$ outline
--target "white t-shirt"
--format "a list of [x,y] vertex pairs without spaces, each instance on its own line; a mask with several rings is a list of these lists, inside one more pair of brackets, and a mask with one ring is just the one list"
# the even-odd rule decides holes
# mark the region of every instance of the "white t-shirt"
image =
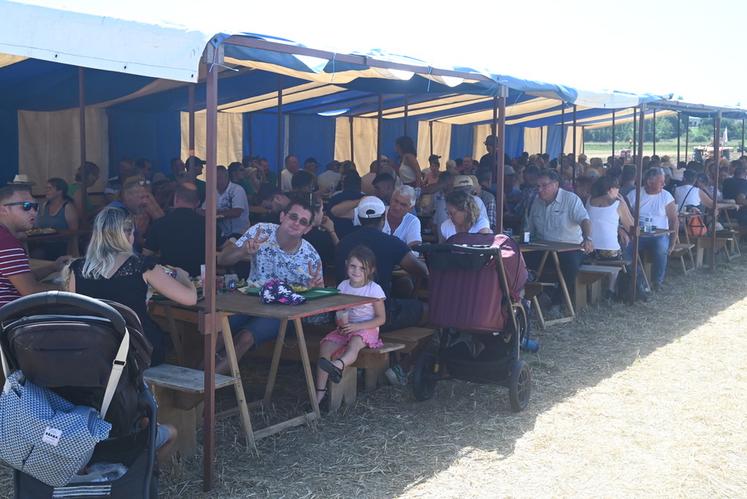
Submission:
[[292,191],[292,182],[293,173],[286,169],[281,170],[281,188],[282,192],[288,192]]
[[[230,182],[223,193],[218,193],[217,202],[217,210],[237,208],[241,208],[242,212],[240,216],[236,217],[219,219],[219,227],[223,236],[228,236],[232,234],[243,234],[250,225],[249,216],[249,206],[245,190],[237,184]],[[203,202],[203,208],[207,207]]]
[[251,258],[251,268],[248,280],[260,285],[271,279],[275,278],[287,281],[290,285],[299,285],[309,287],[312,280],[310,269],[319,269],[319,275],[323,277],[321,266],[321,260],[317,252],[309,242],[302,239],[299,246],[294,253],[287,252],[280,247],[276,237],[277,230],[279,225],[268,223],[258,223],[247,230],[245,234],[236,241],[235,245],[240,248],[249,239],[254,237],[258,231],[262,231],[262,238],[268,238]]
[[[455,234],[456,234],[456,228],[451,219],[447,219],[441,224],[440,229],[442,237],[444,241]],[[490,229],[490,226],[486,219],[478,219],[469,230],[468,232],[474,234],[485,228]]]
[[[442,192],[439,192],[434,195],[434,203],[435,207],[434,218],[435,223],[440,226],[444,221],[448,220],[446,197]],[[487,227],[490,227],[490,222],[488,218],[486,206],[482,199],[478,196],[473,194],[472,197],[477,205],[479,210],[479,215],[475,225],[487,224]]]
[[415,183],[416,179],[416,175],[421,174],[418,172],[416,173],[415,169],[405,164],[401,164],[399,170],[399,177],[403,184],[410,184]]
[[[650,217],[654,227],[664,229],[669,229],[669,223],[666,211],[666,206],[674,202],[674,199],[668,191],[664,190],[657,194],[651,195],[642,190],[641,192],[640,217]],[[635,207],[636,195],[635,190],[632,190],[627,196],[631,206]]]
[[393,234],[386,216],[385,217],[385,223],[382,231],[383,233],[393,235],[409,245],[413,242],[418,242],[422,241],[421,228],[421,223],[418,217],[408,212],[404,216],[401,222]]
[[701,204],[700,193],[700,189],[692,185],[683,185],[675,188],[675,194],[674,196],[678,211],[686,211],[687,206],[698,206]]
[[[348,278],[339,284],[337,288],[341,293],[352,295],[375,298],[382,300],[386,298],[385,294],[379,284],[373,281],[368,282],[367,284],[361,287],[353,287],[350,283]],[[350,323],[358,323],[368,321],[374,319],[375,313],[373,303],[348,309]]]

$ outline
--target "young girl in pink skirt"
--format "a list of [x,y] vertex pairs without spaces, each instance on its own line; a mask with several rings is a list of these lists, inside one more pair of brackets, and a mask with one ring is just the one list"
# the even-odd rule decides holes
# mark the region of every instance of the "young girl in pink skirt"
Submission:
[[320,347],[320,356],[317,366],[316,396],[319,403],[326,394],[326,388],[328,377],[332,382],[339,383],[345,366],[355,362],[361,349],[365,347],[377,348],[383,345],[379,337],[379,327],[385,323],[385,308],[384,303],[385,295],[382,289],[373,279],[375,271],[375,255],[368,247],[358,246],[352,249],[346,261],[347,279],[338,285],[338,289],[341,293],[375,298],[375,302],[338,312],[337,317],[337,328],[322,339]]

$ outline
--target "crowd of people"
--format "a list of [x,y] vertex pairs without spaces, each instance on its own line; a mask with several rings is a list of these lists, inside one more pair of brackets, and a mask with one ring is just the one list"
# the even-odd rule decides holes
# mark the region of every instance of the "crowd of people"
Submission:
[[[420,166],[412,139],[403,136],[396,140],[397,162],[383,156],[371,162],[364,176],[352,161],[331,161],[323,170],[313,157],[301,163],[296,155],[288,155],[277,175],[265,158],[251,157],[217,168],[217,265],[259,287],[271,279],[308,288],[339,284],[341,292],[377,298],[377,303],[356,309],[323,341],[317,388],[320,401],[324,396],[326,379],[337,380],[361,348],[378,344],[378,331],[423,324],[427,317],[427,304],[414,297],[414,289],[428,278],[428,269],[416,250],[423,241],[445,241],[459,233],[493,233],[498,229],[495,169],[497,137],[485,138],[486,153],[477,161],[471,157],[448,159],[442,170],[440,156],[430,155],[426,168]],[[100,170],[93,162],[80,166],[71,184],[60,178],[49,178],[41,205],[32,195],[28,185],[14,183],[0,189],[0,307],[17,297],[51,288],[40,280],[56,270],[66,269],[63,287],[81,294],[123,302],[137,313],[154,348],[153,363],[163,362],[168,347],[163,333],[147,315],[146,299],[152,289],[179,303],[194,304],[197,298],[194,282],[205,262],[205,162],[193,156],[170,161],[167,171],[155,171],[149,160],[122,160],[106,183],[104,203],[94,203],[89,193],[99,180]],[[560,267],[566,282],[571,283],[584,260],[632,260],[636,175],[635,158],[592,158],[525,153],[518,158],[506,158],[503,196],[504,227],[540,240],[576,245],[578,250],[560,252]],[[653,261],[651,280],[653,291],[663,288],[668,258],[679,239],[681,214],[705,214],[721,199],[733,199],[737,223],[747,226],[747,158],[673,164],[667,157],[645,156],[639,213],[647,228],[667,229],[640,239],[640,247]],[[22,233],[34,227],[90,231],[90,238],[82,238],[83,257],[72,259],[60,243],[45,244],[39,256],[53,262],[31,270]],[[237,355],[277,337],[278,320],[237,315],[230,318]],[[560,301],[559,289],[550,289],[545,299],[557,305]],[[229,369],[219,346],[218,371]],[[643,285],[638,292],[644,300],[651,291]],[[538,253],[525,255],[531,269]],[[712,199],[715,183],[719,200]]]

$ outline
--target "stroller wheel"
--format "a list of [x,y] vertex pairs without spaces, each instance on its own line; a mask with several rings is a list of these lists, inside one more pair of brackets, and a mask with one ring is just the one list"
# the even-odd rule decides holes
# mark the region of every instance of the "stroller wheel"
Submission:
[[511,407],[514,412],[521,412],[528,406],[531,390],[531,371],[527,363],[521,360],[516,360],[511,367],[509,382],[509,398]]
[[416,400],[420,401],[424,401],[432,398],[434,393],[438,375],[435,371],[437,363],[436,354],[426,350],[419,355],[414,367],[412,384],[413,388],[413,393]]

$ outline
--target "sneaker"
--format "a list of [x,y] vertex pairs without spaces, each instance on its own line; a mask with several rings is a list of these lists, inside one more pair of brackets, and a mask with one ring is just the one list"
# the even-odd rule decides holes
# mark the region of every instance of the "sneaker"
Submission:
[[402,386],[407,385],[408,377],[400,365],[396,365],[389,368],[385,371],[385,375],[390,384],[396,386]]

